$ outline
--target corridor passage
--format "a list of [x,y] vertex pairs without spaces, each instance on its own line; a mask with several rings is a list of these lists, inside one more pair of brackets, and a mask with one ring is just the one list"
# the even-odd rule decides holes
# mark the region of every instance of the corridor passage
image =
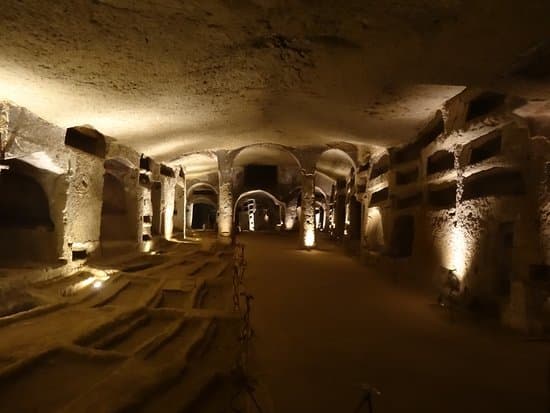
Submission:
[[254,295],[252,319],[256,334],[253,352],[253,376],[259,380],[258,395],[267,410],[287,413],[304,412],[353,412],[361,397],[360,384],[367,382],[383,393],[374,399],[374,412],[548,412],[548,345],[499,329],[465,320],[452,322],[447,315],[435,305],[435,296],[406,287],[379,274],[344,254],[333,245],[320,241],[320,250],[310,251],[298,250],[292,236],[245,234],[239,240],[245,244],[248,263],[248,288]]

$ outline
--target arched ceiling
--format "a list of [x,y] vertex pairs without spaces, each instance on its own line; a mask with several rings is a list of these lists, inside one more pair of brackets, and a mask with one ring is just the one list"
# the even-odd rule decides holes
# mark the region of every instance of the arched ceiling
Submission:
[[262,165],[274,165],[299,168],[298,162],[294,156],[286,149],[271,145],[258,145],[249,146],[241,150],[234,159],[233,166],[243,166],[251,164]]
[[392,1],[350,0],[346,2],[293,0],[57,0],[53,2],[38,0],[3,0],[0,30],[0,99],[7,98],[63,128],[86,123],[162,161],[171,160],[187,152],[224,148],[231,149],[258,142],[274,142],[289,145],[324,144],[338,140],[382,146],[394,145],[409,140],[443,102],[469,85],[507,90],[536,101],[550,100],[550,88],[545,80],[528,76],[520,83],[508,76],[533,47],[549,39],[550,2],[543,0],[520,2],[513,0],[396,0]]
[[203,152],[201,153],[196,153],[188,154],[182,157],[176,159],[169,163],[172,165],[179,165],[183,167],[186,174],[191,175],[198,175],[210,172],[217,171],[218,167],[218,161],[216,155],[212,153],[208,152]]
[[350,156],[341,150],[337,149],[329,149],[321,155],[316,165],[316,170],[334,179],[349,177],[351,169],[355,167],[355,166]]

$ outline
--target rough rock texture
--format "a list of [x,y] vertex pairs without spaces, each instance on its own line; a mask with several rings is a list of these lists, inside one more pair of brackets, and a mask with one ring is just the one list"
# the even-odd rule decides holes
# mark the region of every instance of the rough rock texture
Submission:
[[[0,30],[3,42],[0,86],[2,94],[64,128],[86,123],[151,155],[165,159],[197,150],[239,146],[253,142],[304,143],[331,142],[335,135],[349,141],[383,145],[405,142],[441,104],[468,84],[486,84],[498,78],[502,89],[511,85],[507,74],[511,73],[519,56],[547,38],[548,3],[541,0],[520,4],[511,0],[492,0],[477,4],[457,1],[429,2],[424,0],[383,2],[352,1],[340,4],[324,1],[316,2],[228,1],[214,0],[199,2],[106,0],[91,2],[58,1],[54,5],[38,1],[24,2],[8,0],[3,4],[4,24]],[[548,98],[548,89],[537,86],[523,88],[531,96]]]

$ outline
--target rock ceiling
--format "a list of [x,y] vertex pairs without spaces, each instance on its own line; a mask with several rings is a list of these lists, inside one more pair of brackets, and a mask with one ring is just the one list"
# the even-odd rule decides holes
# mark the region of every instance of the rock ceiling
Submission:
[[538,74],[517,79],[511,76],[519,62],[550,39],[550,3],[546,0],[513,1],[505,0],[372,0],[350,1],[302,0],[58,0],[54,2],[3,0],[0,30],[0,98],[8,99],[63,127],[87,124],[161,160],[169,160],[186,153],[207,149],[232,148],[256,142],[273,142],[291,146],[340,141],[385,146],[407,142],[444,101],[470,85],[509,91],[524,97],[539,114],[548,112],[549,87]]

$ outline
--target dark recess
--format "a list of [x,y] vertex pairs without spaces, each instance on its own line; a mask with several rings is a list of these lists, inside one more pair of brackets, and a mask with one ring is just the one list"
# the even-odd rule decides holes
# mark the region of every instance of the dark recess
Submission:
[[404,185],[417,181],[419,174],[418,168],[408,171],[404,171],[396,172],[396,184],[399,185]]
[[518,171],[508,170],[500,168],[494,168],[488,171],[485,171],[469,177],[464,180],[464,185],[463,200],[475,199],[476,198],[492,196],[498,196],[521,195],[525,194],[525,185],[522,174]]
[[443,186],[435,187],[434,189],[430,189],[428,193],[428,199],[429,205],[438,209],[454,208],[456,205],[456,196],[457,186],[456,182],[451,183],[453,184]]
[[379,203],[388,199],[389,195],[389,191],[388,187],[386,187],[372,194],[370,204],[373,205]]
[[529,266],[529,276],[531,280],[536,281],[546,282],[550,281],[550,265],[540,264],[533,264]]
[[152,240],[152,236],[149,234],[143,234],[142,237],[142,241],[150,241]]
[[104,158],[106,154],[106,145],[104,136],[96,130],[84,127],[73,127],[67,129],[65,139],[65,145],[75,148],[95,156],[102,158]]
[[48,199],[40,184],[30,177],[16,173],[15,167],[7,171],[0,173],[0,190],[2,195],[0,197],[0,227],[7,228],[12,227],[29,228],[44,227],[49,230],[54,230],[54,224],[50,218],[50,214]]
[[88,254],[86,250],[73,250],[72,253],[72,260],[74,261],[79,260],[83,260],[88,258]]
[[389,157],[388,155],[384,155],[373,167],[370,177],[371,180],[377,178],[377,177],[382,175],[387,172],[388,172],[389,168]]
[[440,172],[450,170],[454,168],[454,154],[450,152],[442,150],[435,153],[428,158],[427,167],[427,174],[430,175]]
[[278,180],[278,167],[275,165],[255,165],[253,164],[245,166],[244,171],[244,185],[246,189],[266,189],[272,191],[277,188]]
[[358,171],[359,172],[364,172],[368,170],[370,166],[370,162],[368,162],[365,164],[360,166],[360,167]]
[[515,65],[512,73],[525,78],[539,80],[550,77],[550,41],[547,40],[542,42],[531,48],[520,57]]
[[114,176],[108,173],[104,174],[103,199],[102,214],[108,214],[121,215],[126,213],[126,193],[124,189],[124,185]]
[[501,107],[505,100],[505,95],[498,93],[490,92],[486,92],[474,99],[469,103],[466,121],[470,121],[480,117],[488,115],[489,113],[498,109]]
[[213,190],[209,188],[204,188],[206,189],[197,189],[193,190],[193,195],[216,195],[216,192]]
[[399,149],[394,149],[390,151],[393,163],[398,164],[408,162],[419,158],[421,150],[434,141],[440,135],[444,132],[444,121],[440,112],[438,112],[435,118],[419,133],[417,138],[414,142]]
[[151,181],[149,175],[145,173],[140,173],[139,178],[139,184],[142,186],[148,187],[151,186]]
[[144,216],[143,217],[143,222],[146,223],[152,223],[152,216],[148,215]]
[[410,196],[399,199],[398,197],[396,200],[396,207],[397,209],[401,209],[410,208],[416,206],[421,205],[423,200],[423,196],[421,192],[419,192]]
[[477,146],[474,142],[471,152],[470,160],[470,164],[474,164],[490,158],[497,155],[501,152],[501,147],[502,139],[500,133]]
[[142,170],[151,171],[151,158],[147,157],[146,157],[142,154],[140,158],[140,169]]
[[395,219],[392,233],[390,248],[390,255],[397,258],[408,257],[412,255],[415,231],[414,218],[412,215],[404,215],[398,217]]
[[175,173],[173,169],[165,165],[161,164],[160,167],[160,173],[165,176],[175,178]]

